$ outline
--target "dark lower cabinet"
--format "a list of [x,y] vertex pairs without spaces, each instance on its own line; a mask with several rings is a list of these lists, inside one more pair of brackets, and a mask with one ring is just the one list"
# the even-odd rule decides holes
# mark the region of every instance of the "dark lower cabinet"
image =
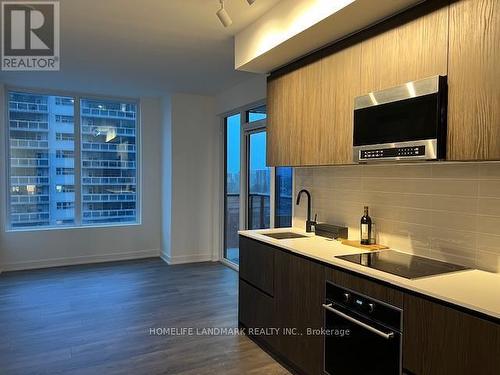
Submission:
[[274,294],[274,258],[276,250],[272,247],[260,242],[240,236],[239,247],[239,255],[240,259],[239,272],[240,278],[263,291],[271,296]]
[[[322,307],[325,286],[324,267],[320,264],[259,242],[240,237],[239,319],[239,323],[245,327],[251,338],[262,344],[294,372],[302,374],[314,375],[323,374],[323,337],[317,330],[322,329],[324,316]],[[271,329],[266,332],[262,328]]]
[[500,325],[452,308],[409,294],[405,294],[404,301],[403,367],[413,373],[419,375],[438,375],[442,374],[465,375],[496,375],[500,373]]
[[[339,286],[403,309],[403,375],[500,375],[500,323],[487,319],[412,293],[363,276],[335,268],[260,242],[240,237],[239,323],[250,330],[250,337],[262,345],[294,373],[312,375],[324,374],[324,337],[317,332],[324,326],[324,311],[321,304],[325,302],[325,284],[326,280]],[[360,361],[364,357],[360,351]]]
[[324,326],[324,314],[322,306],[324,302],[325,279],[324,274],[324,266],[304,258],[285,252],[277,251],[275,257],[275,303],[276,319],[281,333],[278,337],[277,350],[304,374],[323,374],[323,337],[318,331]]
[[274,299],[268,295],[262,292],[240,278],[239,283],[239,305],[238,316],[239,322],[243,324],[249,333],[261,341],[261,342],[272,346],[276,339],[277,338],[267,334],[266,329],[273,327],[274,323]]

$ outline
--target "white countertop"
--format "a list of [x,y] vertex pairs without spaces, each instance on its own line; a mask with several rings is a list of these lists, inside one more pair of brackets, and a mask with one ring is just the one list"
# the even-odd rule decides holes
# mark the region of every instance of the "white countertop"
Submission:
[[[340,244],[340,242],[309,234],[300,229],[294,228],[281,228],[277,229],[238,231],[239,234],[316,260],[349,270],[386,282],[390,284],[457,305],[500,319],[500,274],[477,270],[468,270],[416,279],[408,279],[373,269],[337,258],[334,256],[352,254],[357,254],[367,252],[360,249]],[[306,238],[277,240],[262,234],[277,232],[284,232],[289,231],[310,236]]]

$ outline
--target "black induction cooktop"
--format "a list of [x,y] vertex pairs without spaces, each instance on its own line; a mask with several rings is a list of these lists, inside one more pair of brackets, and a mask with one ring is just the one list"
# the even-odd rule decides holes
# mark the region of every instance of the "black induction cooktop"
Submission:
[[377,252],[349,255],[339,256],[335,257],[368,267],[406,278],[411,279],[442,274],[452,272],[471,269],[469,267],[453,264],[413,255],[392,250],[386,250]]

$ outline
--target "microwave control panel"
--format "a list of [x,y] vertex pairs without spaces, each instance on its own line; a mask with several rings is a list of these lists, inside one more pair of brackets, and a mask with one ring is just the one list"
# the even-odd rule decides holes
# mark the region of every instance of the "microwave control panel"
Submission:
[[360,150],[360,160],[378,159],[389,158],[410,158],[414,157],[425,156],[426,152],[426,149],[424,145],[419,146],[399,147],[390,148],[386,148],[366,150]]

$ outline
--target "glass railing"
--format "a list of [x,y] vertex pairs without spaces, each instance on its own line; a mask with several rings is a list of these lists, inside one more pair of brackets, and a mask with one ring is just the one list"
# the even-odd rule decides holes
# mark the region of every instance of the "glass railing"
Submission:
[[83,210],[83,218],[86,219],[112,218],[121,218],[126,217],[135,218],[136,212],[134,209],[127,209],[123,210]]
[[83,201],[88,203],[95,202],[133,202],[137,199],[136,198],[135,194],[84,194],[83,197]]
[[35,103],[25,102],[9,101],[9,108],[11,111],[32,112],[47,112],[48,110],[48,105],[46,104]]
[[108,143],[86,142],[82,142],[82,147],[83,151],[100,151],[123,152],[135,152],[136,150],[135,145],[131,144],[118,144]]
[[248,195],[248,229],[264,229],[270,227],[270,194],[254,193]]
[[25,149],[44,149],[48,148],[48,141],[34,140],[12,139],[10,141],[10,147],[14,149],[20,148]]
[[15,186],[18,185],[48,185],[49,183],[49,177],[43,176],[44,177],[36,176],[11,176],[11,185]]
[[23,130],[40,131],[48,131],[49,126],[48,122],[33,121],[19,120],[11,120],[9,121],[10,125],[10,128],[14,130],[19,129]]
[[82,180],[82,184],[86,185],[90,184],[91,185],[97,184],[95,185],[117,185],[115,184],[122,185],[135,185],[136,181],[137,180],[133,177],[83,177]]
[[48,159],[36,158],[19,158],[11,157],[11,167],[48,167],[49,165],[49,161]]
[[118,169],[132,169],[136,168],[136,164],[135,162],[123,161],[117,161],[97,160],[83,160],[82,163],[82,167],[85,168],[95,168]]
[[82,115],[92,116],[105,117],[109,117],[131,119],[136,119],[136,111],[128,111],[114,110],[102,109],[86,107],[82,107],[81,111]]
[[11,201],[10,199],[11,204],[15,205],[34,204],[49,203],[49,196],[47,195],[11,195]]
[[82,126],[82,133],[85,134],[93,135],[97,133],[97,132],[101,132],[105,134],[109,132],[116,133],[116,135],[125,136],[135,136],[136,132],[136,130],[132,128],[123,128],[118,126],[116,127],[110,127],[110,128],[95,126]]

